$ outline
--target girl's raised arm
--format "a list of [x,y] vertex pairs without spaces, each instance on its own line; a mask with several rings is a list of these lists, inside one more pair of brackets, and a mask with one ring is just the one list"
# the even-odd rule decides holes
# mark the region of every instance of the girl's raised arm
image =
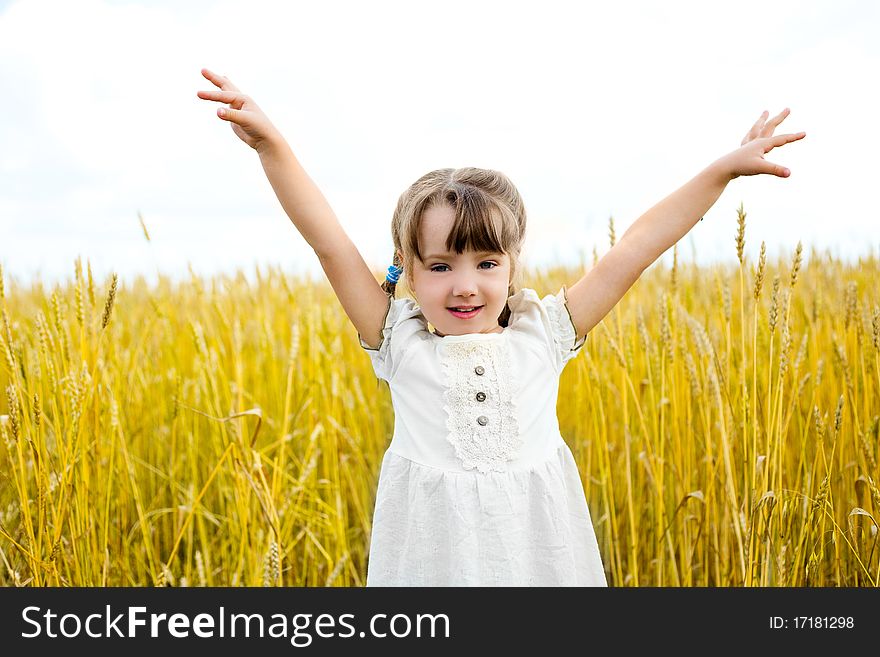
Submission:
[[228,107],[219,107],[217,113],[220,118],[229,122],[236,135],[257,151],[266,174],[283,208],[292,222],[313,249],[346,313],[360,334],[369,345],[378,345],[381,330],[388,307],[389,300],[357,249],[346,233],[321,192],[302,167],[286,141],[252,99],[243,93],[229,80],[203,68],[201,74],[220,90],[198,91],[198,98],[226,103]]
[[787,108],[767,123],[768,111],[763,113],[745,136],[740,148],[716,160],[690,181],[651,208],[635,221],[606,255],[586,274],[567,290],[568,307],[579,339],[587,334],[617,303],[641,275],[643,271],[687,233],[715,203],[730,181],[741,175],[769,174],[784,178],[790,175],[788,168],[765,161],[763,156],[774,148],[804,138],[805,132],[772,136],[775,129],[790,112]]

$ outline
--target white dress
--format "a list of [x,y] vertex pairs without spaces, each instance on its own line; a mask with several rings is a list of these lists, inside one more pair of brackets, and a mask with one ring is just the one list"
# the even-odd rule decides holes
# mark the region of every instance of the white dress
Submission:
[[393,438],[383,457],[377,489],[367,569],[367,586],[608,586],[579,473],[571,451],[560,434],[556,410],[559,377],[566,363],[580,352],[586,338],[578,343],[563,289],[541,299],[534,290],[526,288],[509,298],[510,321],[501,333],[438,336],[430,331],[425,317],[411,299],[391,299],[378,350],[369,348],[359,334],[360,345],[369,353],[376,376],[389,383],[395,417]]

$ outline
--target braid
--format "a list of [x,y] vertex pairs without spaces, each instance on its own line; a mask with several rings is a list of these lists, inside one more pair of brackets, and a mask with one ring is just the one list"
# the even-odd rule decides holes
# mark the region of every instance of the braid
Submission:
[[396,249],[393,258],[393,267],[399,270],[395,272],[393,268],[389,267],[389,272],[381,286],[382,289],[393,298],[395,295],[396,286],[398,277],[402,270],[399,256]]
[[[511,315],[511,310],[507,301],[499,317],[499,325],[506,328],[509,324],[509,320]],[[508,297],[515,295],[515,288],[513,284],[510,284],[508,290]]]

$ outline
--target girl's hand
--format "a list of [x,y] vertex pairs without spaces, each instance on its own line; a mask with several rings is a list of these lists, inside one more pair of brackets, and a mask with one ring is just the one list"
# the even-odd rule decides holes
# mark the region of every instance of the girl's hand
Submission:
[[788,115],[790,110],[786,107],[782,112],[769,121],[765,121],[769,113],[765,110],[743,139],[741,148],[728,154],[719,160],[729,175],[731,180],[741,175],[771,174],[781,177],[786,177],[790,176],[790,170],[780,165],[767,162],[763,156],[774,148],[802,139],[806,133],[784,134],[773,137],[774,130]]
[[243,93],[227,78],[218,75],[207,69],[201,69],[202,75],[222,90],[200,91],[197,94],[199,98],[228,103],[228,107],[219,107],[217,113],[220,118],[230,122],[234,133],[251,147],[258,151],[275,139],[280,138],[280,134],[267,117],[252,99]]

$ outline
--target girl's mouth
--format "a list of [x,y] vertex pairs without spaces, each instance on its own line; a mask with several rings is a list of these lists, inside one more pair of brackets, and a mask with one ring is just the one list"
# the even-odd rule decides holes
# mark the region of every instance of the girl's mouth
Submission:
[[467,319],[474,317],[480,312],[483,306],[478,306],[471,310],[463,312],[452,308],[448,308],[449,312],[458,318]]

